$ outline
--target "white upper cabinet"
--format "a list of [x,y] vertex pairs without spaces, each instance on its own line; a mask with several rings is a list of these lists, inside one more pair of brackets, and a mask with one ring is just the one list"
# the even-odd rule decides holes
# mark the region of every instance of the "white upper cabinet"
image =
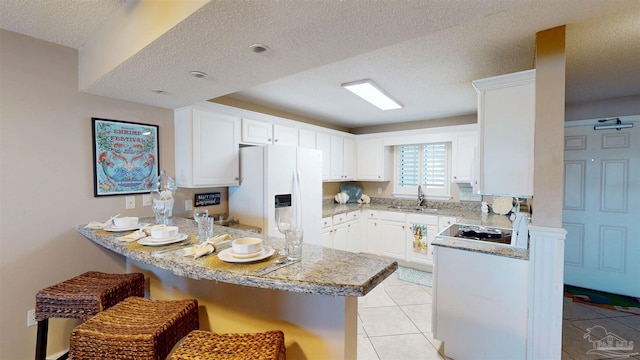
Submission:
[[472,183],[472,178],[475,152],[477,151],[478,138],[478,134],[475,130],[474,132],[467,132],[458,134],[453,141],[452,181],[458,183]]
[[356,177],[354,175],[355,153],[355,143],[354,139],[331,135],[330,138],[330,180],[352,180]]
[[479,154],[479,193],[484,194],[518,196],[533,196],[533,162],[535,110],[535,69],[521,72],[473,81],[473,85],[478,94]]
[[322,163],[322,180],[330,180],[331,176],[331,137],[329,134],[321,133],[320,132],[316,134],[316,149],[322,152],[323,165]]
[[391,147],[387,147],[383,146],[383,138],[366,138],[364,139],[357,139],[356,144],[356,160],[357,168],[356,177],[358,180],[375,181],[389,181],[391,177],[391,171],[390,161]]
[[298,129],[298,141],[299,147],[309,148],[313,149],[316,149],[316,132],[311,130],[302,129]]
[[242,120],[242,142],[250,143],[255,144],[272,144],[273,140],[273,127],[271,123],[244,118]]
[[277,124],[273,124],[273,144],[278,145],[282,145],[297,146],[299,145],[298,140],[298,130],[296,127],[286,126]]
[[285,145],[298,146],[298,130],[296,127],[288,126],[257,120],[246,118],[242,118],[242,142],[248,144],[269,145],[273,144],[280,145]]
[[240,122],[239,117],[213,112],[205,106],[192,106],[174,110],[175,142],[175,162],[176,180],[179,187],[195,188],[200,187],[235,186],[239,185],[239,156]]

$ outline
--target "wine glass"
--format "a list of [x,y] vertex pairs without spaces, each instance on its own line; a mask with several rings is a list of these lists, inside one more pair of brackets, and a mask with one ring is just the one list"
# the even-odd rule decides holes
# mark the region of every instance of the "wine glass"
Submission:
[[153,211],[155,215],[155,223],[158,224],[165,224],[165,215],[166,211],[165,204],[163,201],[158,200],[154,200],[153,203]]
[[[292,225],[292,219],[288,217],[279,217],[277,220],[277,227],[279,231],[280,232],[285,235],[285,239],[287,233],[290,229]],[[285,247],[279,250],[278,254],[281,255],[288,255],[287,249],[285,244]]]

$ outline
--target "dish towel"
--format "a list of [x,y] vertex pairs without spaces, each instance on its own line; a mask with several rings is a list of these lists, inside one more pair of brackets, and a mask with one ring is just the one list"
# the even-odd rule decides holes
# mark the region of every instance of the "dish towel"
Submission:
[[192,256],[196,259],[203,256],[211,254],[215,251],[215,245],[224,241],[233,239],[229,234],[225,234],[212,238],[208,239],[208,240],[201,244],[195,245],[191,247],[184,249],[184,256]]

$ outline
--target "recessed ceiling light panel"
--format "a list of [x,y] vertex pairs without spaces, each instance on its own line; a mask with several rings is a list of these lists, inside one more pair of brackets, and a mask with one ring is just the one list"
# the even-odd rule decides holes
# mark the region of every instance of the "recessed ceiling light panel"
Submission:
[[367,79],[343,84],[341,86],[355,94],[382,110],[386,110],[399,109],[403,107],[399,102],[394,99],[371,80]]

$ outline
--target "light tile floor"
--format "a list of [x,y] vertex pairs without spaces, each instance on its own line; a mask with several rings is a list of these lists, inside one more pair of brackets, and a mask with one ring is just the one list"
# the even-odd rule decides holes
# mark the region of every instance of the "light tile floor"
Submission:
[[[399,280],[396,272],[364,297],[358,299],[358,360],[417,360],[448,359],[441,355],[442,344],[433,338],[431,331],[431,322],[432,288]],[[587,328],[597,325],[603,326],[606,330],[634,343],[633,353],[640,352],[640,316],[572,302],[569,298],[564,298],[563,331],[563,347],[562,360],[604,359],[604,357],[586,353],[593,345],[583,337]],[[640,355],[632,355],[629,359],[640,360]]]

